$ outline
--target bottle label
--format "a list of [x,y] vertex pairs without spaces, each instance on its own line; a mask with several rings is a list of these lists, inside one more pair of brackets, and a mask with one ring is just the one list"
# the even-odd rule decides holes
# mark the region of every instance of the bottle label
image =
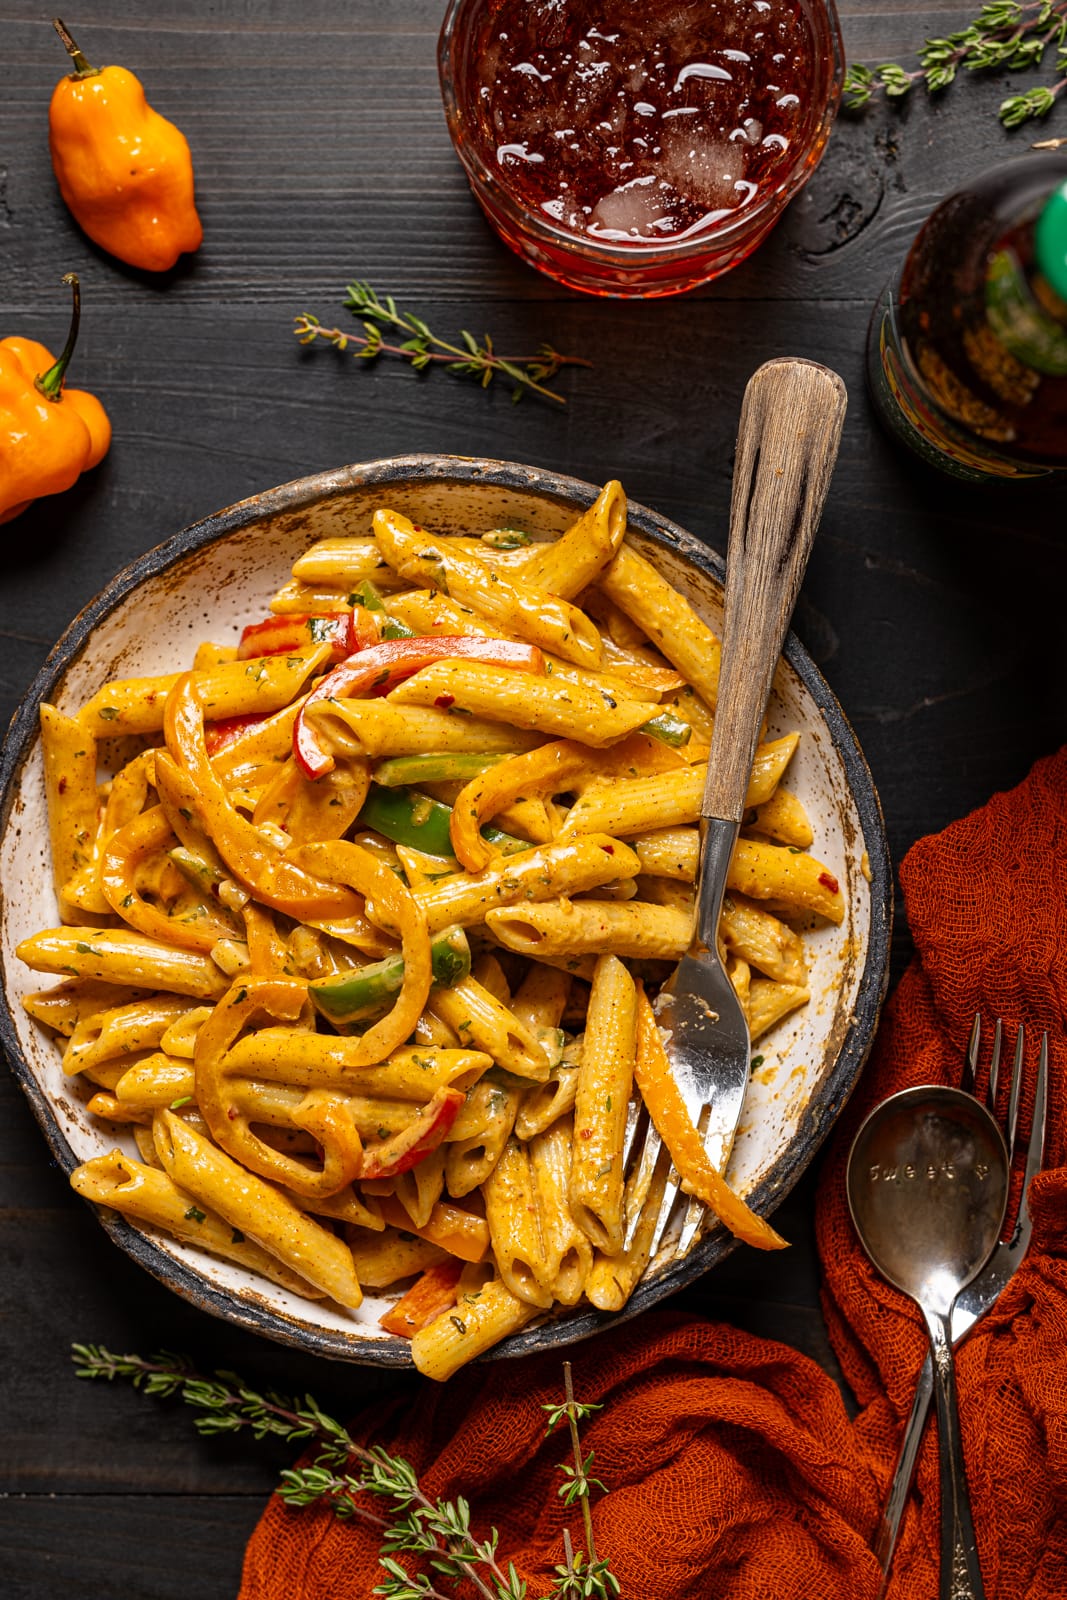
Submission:
[[994,332],[1010,353],[1026,366],[1045,375],[1056,377],[1067,377],[1067,330],[1046,313],[1035,298],[1015,251],[1003,248],[992,256],[986,274],[985,298],[987,318]]
[[875,401],[890,428],[925,461],[967,482],[981,482],[993,478],[1021,480],[1048,476],[1049,469],[1017,463],[986,446],[979,446],[932,405],[910,374],[892,332],[890,309],[884,309],[878,327],[876,359],[869,360],[868,370]]

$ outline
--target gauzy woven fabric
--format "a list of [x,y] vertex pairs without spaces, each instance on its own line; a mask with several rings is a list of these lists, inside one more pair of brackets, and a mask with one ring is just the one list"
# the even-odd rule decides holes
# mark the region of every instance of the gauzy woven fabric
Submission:
[[[890,1480],[926,1339],[917,1311],[873,1271],[856,1240],[843,1192],[847,1149],[863,1115],[889,1093],[917,1083],[959,1083],[971,1019],[1004,1017],[1009,1045],[1021,1019],[1030,1037],[1021,1127],[1028,1129],[1039,1035],[1048,1030],[1051,1066],[1046,1169],[1032,1185],[1034,1233],[1028,1257],[999,1302],[958,1352],[961,1422],[987,1600],[1063,1600],[1067,1595],[1067,1185],[1064,1092],[1067,1058],[1067,751],[1039,764],[1022,785],[912,849],[900,870],[917,956],[886,1013],[872,1060],[835,1136],[821,1179],[817,1221],[828,1332],[861,1409],[850,1422],[835,1384],[811,1360],[783,1345],[665,1310],[624,1325],[574,1352],[579,1398],[605,1405],[581,1430],[610,1493],[593,1499],[596,1541],[621,1583],[623,1600],[873,1600],[880,1579],[869,1545]],[[356,1435],[409,1458],[431,1497],[467,1497],[476,1529],[499,1528],[501,1555],[515,1562],[533,1597],[548,1595],[564,1526],[579,1527],[556,1495],[567,1441],[559,1431],[546,1440],[543,1404],[561,1397],[560,1356],[480,1366],[440,1387],[419,1380],[408,1399],[360,1418]],[[367,1600],[380,1578],[377,1530],[317,1507],[290,1511],[274,1497],[248,1547],[240,1600]],[[938,1592],[939,1515],[936,1440],[930,1424],[898,1548],[888,1600],[933,1600]]]

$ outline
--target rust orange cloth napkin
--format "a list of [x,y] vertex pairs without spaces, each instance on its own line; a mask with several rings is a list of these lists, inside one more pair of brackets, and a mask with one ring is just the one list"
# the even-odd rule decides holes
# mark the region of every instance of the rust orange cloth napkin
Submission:
[[[885,1497],[926,1340],[917,1312],[873,1272],[854,1237],[844,1196],[844,1166],[851,1137],[866,1110],[896,1089],[920,1082],[958,1082],[973,1014],[1025,1023],[1032,1039],[1022,1125],[1028,1128],[1038,1036],[1048,1030],[1051,1060],[1048,1165],[1033,1186],[1034,1236],[1026,1263],[958,1355],[962,1424],[974,1513],[989,1600],[1063,1600],[1067,1595],[1067,1185],[1064,1102],[1067,1068],[1067,751],[1040,763],[1021,786],[911,849],[900,872],[918,955],[887,1011],[872,1060],[835,1136],[821,1179],[818,1224],[829,1333],[861,1409],[851,1422],[834,1383],[812,1361],[786,1346],[669,1311],[650,1314],[573,1350],[579,1397],[605,1406],[582,1430],[610,1492],[594,1502],[596,1540],[631,1600],[873,1600],[879,1575],[868,1545]],[[361,1417],[357,1435],[410,1458],[430,1495],[468,1498],[477,1529],[499,1528],[501,1551],[528,1581],[530,1598],[548,1594],[551,1569],[562,1557],[561,1528],[578,1522],[556,1497],[565,1437],[545,1437],[542,1403],[560,1398],[560,1355],[478,1366],[442,1388],[414,1379],[409,1399]],[[380,1578],[375,1532],[320,1508],[289,1511],[274,1497],[248,1547],[240,1600],[367,1600]],[[936,1448],[930,1425],[899,1546],[889,1600],[932,1600],[937,1595],[939,1523]]]

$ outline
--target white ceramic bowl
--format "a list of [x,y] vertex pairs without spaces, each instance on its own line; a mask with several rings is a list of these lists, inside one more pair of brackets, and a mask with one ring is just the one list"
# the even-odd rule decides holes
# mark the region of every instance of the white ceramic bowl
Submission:
[[[0,1037],[55,1157],[65,1170],[114,1146],[117,1132],[89,1117],[77,1081],[63,1077],[58,1047],[21,1007],[21,997],[43,983],[13,955],[19,940],[58,919],[52,893],[38,717],[42,700],[73,712],[110,677],[174,672],[188,665],[198,640],[235,641],[243,624],[259,616],[303,549],[322,537],[368,533],[372,509],[386,503],[436,532],[478,532],[507,523],[547,537],[560,533],[597,496],[597,487],[532,468],[489,460],[416,455],[351,466],[291,483],[207,517],[127,567],[72,623],[32,685],[14,718],[0,765],[0,956],[4,979]],[[839,706],[801,645],[790,635],[768,713],[772,734],[797,729],[803,735],[788,778],[814,822],[814,852],[841,879],[848,910],[843,927],[820,926],[808,936],[813,1000],[763,1038],[728,1176],[761,1214],[771,1213],[809,1163],[851,1091],[870,1045],[887,979],[891,914],[891,881],[881,814],[868,769]],[[100,1209],[99,1218],[116,1243],[177,1293],[228,1320],[319,1354],[367,1363],[410,1365],[407,1342],[377,1326],[385,1302],[369,1296],[358,1314],[302,1300],[236,1267]],[[695,538],[642,506],[629,505],[629,537],[716,627],[720,619],[722,561]],[[716,1226],[685,1260],[648,1271],[623,1315],[631,1315],[703,1273],[735,1246],[727,1232]],[[578,1307],[535,1323],[493,1352],[509,1356],[579,1339],[618,1319]]]

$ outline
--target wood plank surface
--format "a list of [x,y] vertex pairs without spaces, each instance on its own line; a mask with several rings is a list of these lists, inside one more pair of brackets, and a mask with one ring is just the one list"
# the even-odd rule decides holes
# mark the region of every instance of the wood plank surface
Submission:
[[[6,719],[67,622],[119,568],[190,521],[261,489],[335,465],[414,450],[484,454],[556,468],[596,482],[618,475],[630,493],[720,547],[725,538],[736,414],[746,377],[763,359],[786,353],[824,360],[844,376],[851,398],[841,454],[794,624],[852,720],[880,790],[895,861],[913,841],[1014,783],[1067,733],[1061,614],[1065,569],[1062,498],[1043,491],[966,490],[919,467],[876,428],[863,388],[863,342],[872,304],[936,199],[1036,136],[1002,131],[993,114],[1005,82],[969,78],[938,99],[839,120],[821,168],[770,239],[739,269],[690,298],[646,303],[595,301],[565,292],[514,259],[486,227],[450,148],[436,85],[435,42],[444,0],[88,0],[67,19],[90,59],[123,61],[141,75],[153,104],[180,124],[195,149],[204,249],[158,280],[116,264],[80,235],[57,195],[46,146],[47,100],[64,64],[46,12],[28,0],[0,0],[5,77],[0,106],[0,336],[18,332],[58,346],[67,320],[61,273],[76,268],[84,285],[83,337],[71,381],[101,393],[116,427],[109,458],[64,497],[42,502],[0,533],[0,718]],[[286,1389],[309,1389],[343,1415],[412,1381],[304,1358],[205,1317],[147,1277],[112,1246],[54,1166],[17,1085],[0,1074],[0,1593],[22,1600],[217,1600],[235,1593],[244,1541],[287,1453],[239,1440],[199,1440],[184,1409],[73,1378],[68,1346],[77,1339],[145,1352],[164,1346]],[[330,350],[300,350],[290,329],[298,311],[341,322],[344,283],[363,277],[443,329],[490,329],[499,348],[533,349],[544,339],[595,364],[562,379],[567,411],[382,361],[369,370]],[[773,1265],[743,1250],[671,1303],[793,1343],[836,1372],[821,1320],[811,1218],[818,1171],[809,1172],[777,1217],[793,1248]],[[882,0],[848,0],[841,10],[851,58],[905,58],[924,35],[960,25],[971,8]],[[905,919],[897,917],[895,975],[911,954]]]

